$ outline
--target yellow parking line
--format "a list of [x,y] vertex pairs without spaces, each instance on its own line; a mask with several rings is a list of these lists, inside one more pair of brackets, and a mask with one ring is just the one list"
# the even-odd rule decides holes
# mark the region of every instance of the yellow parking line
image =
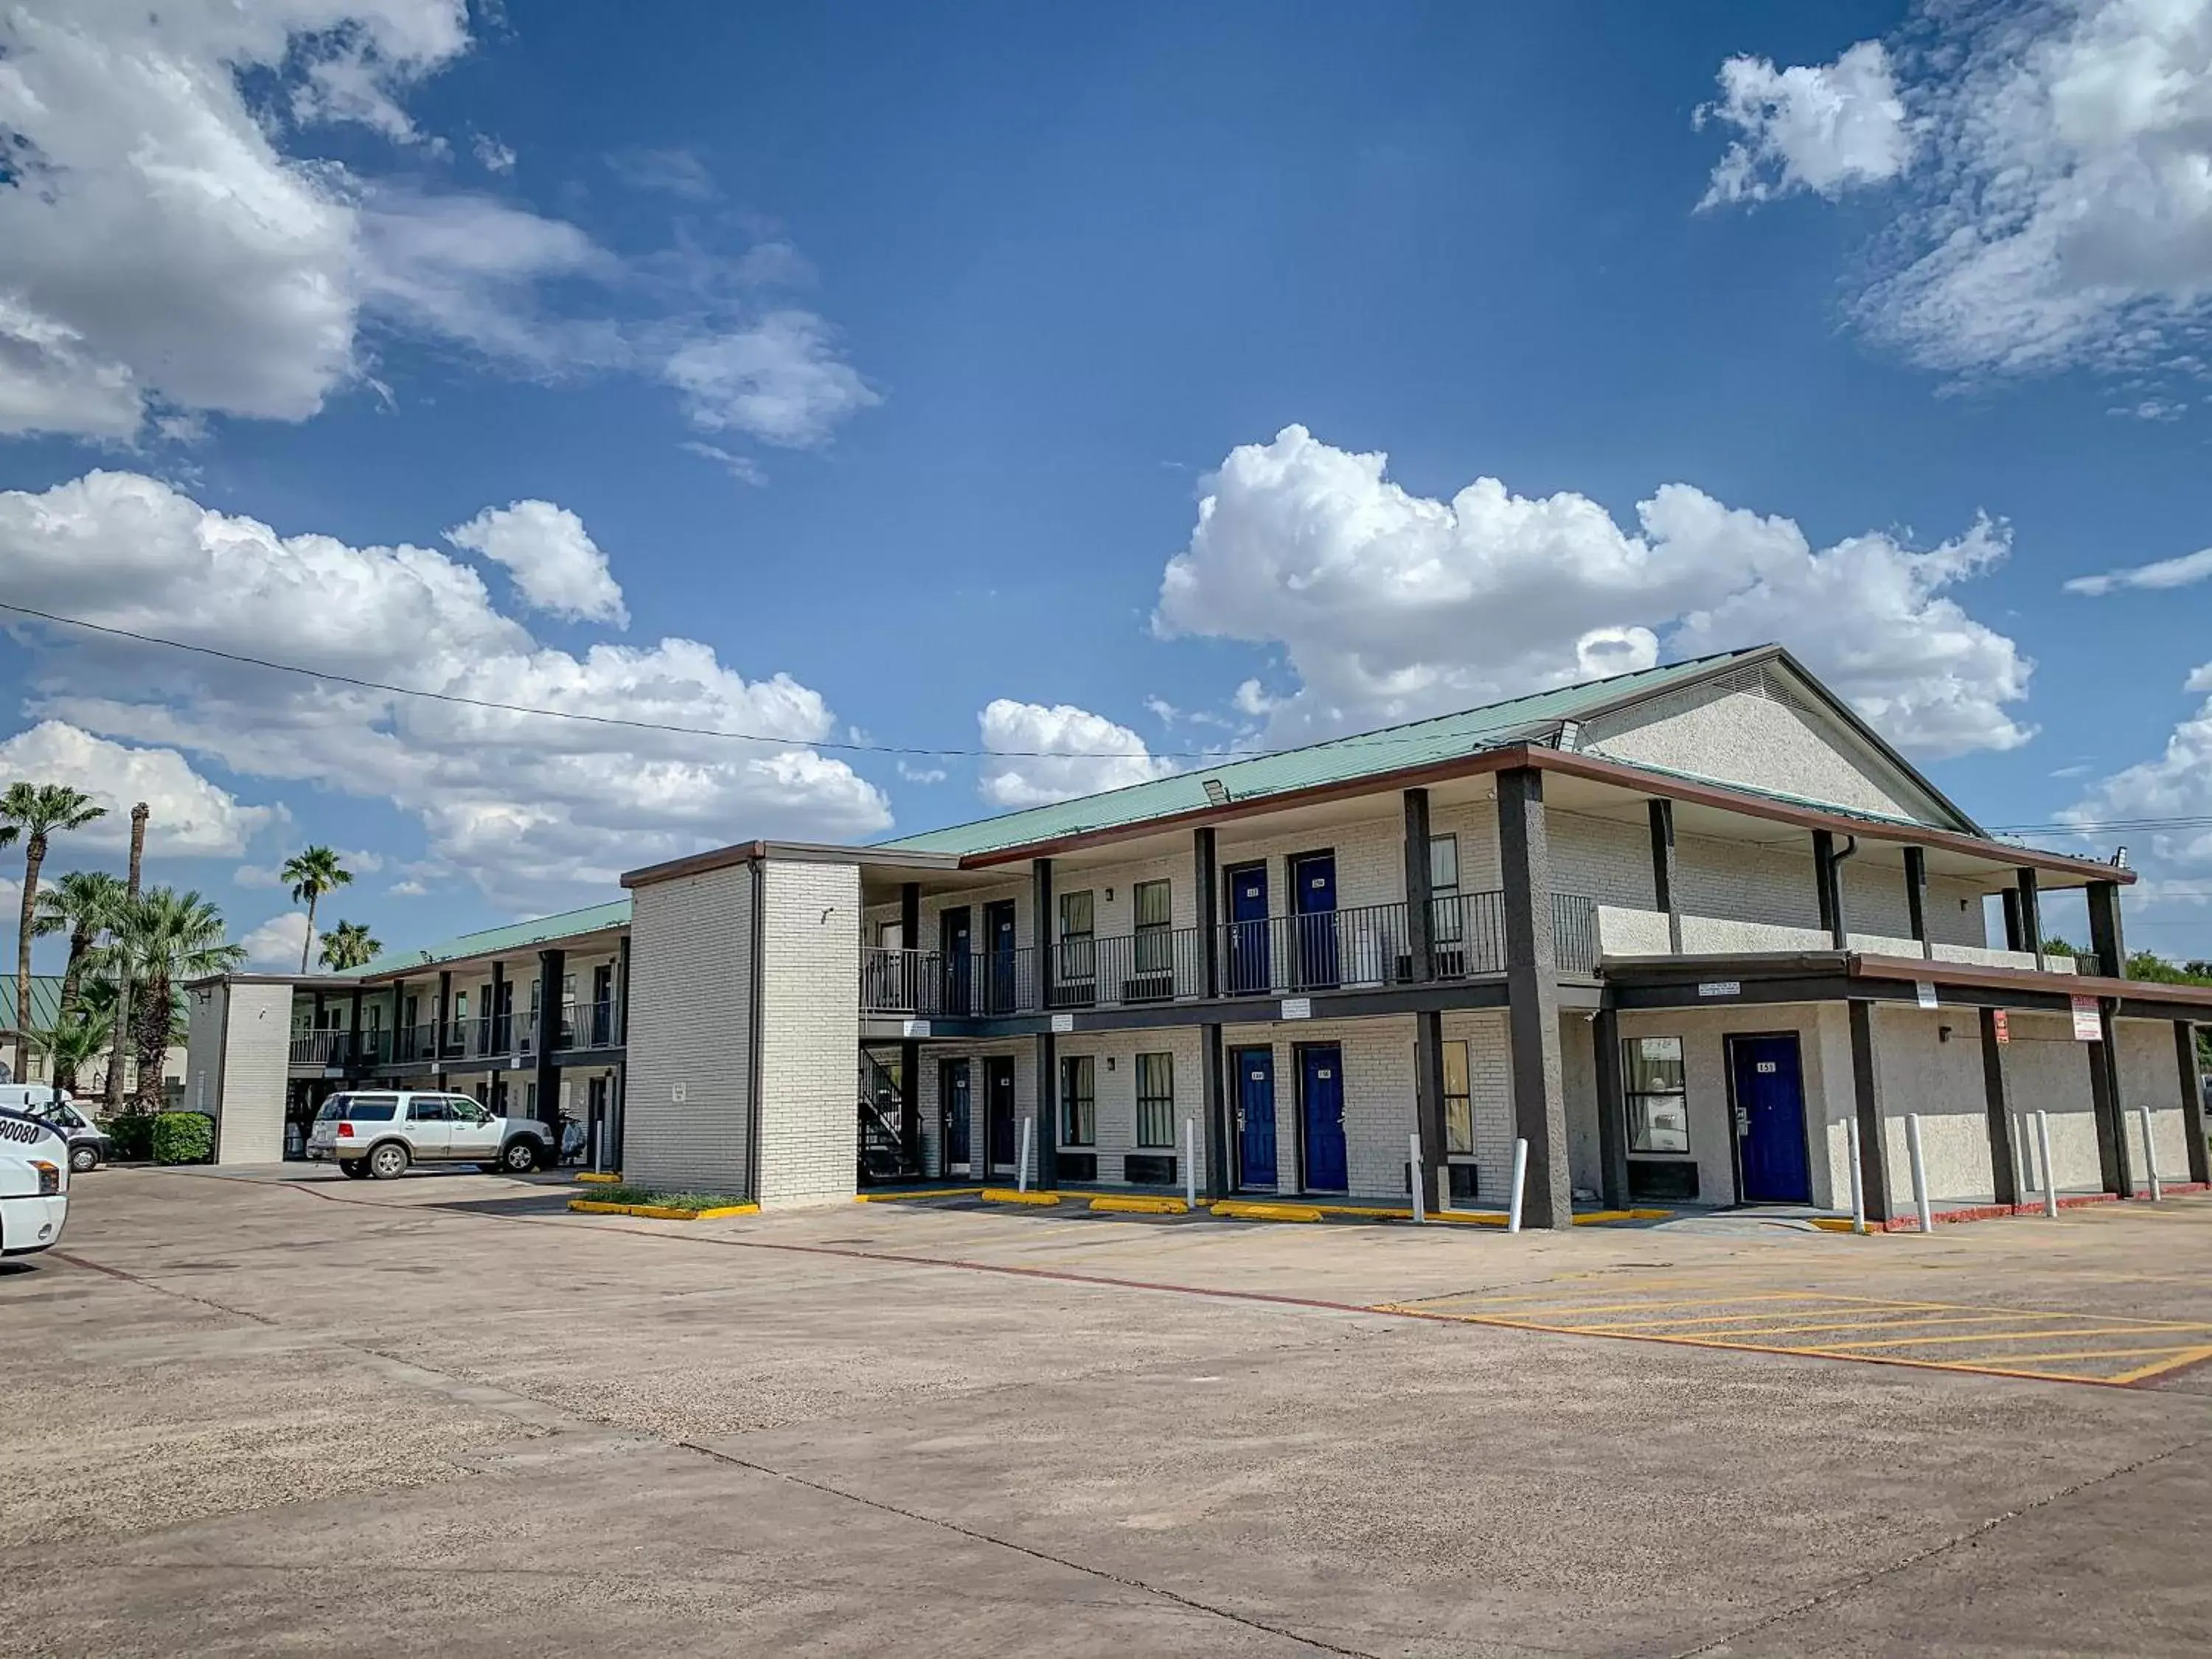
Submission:
[[2108,1334],[2145,1335],[2154,1333],[2140,1325],[2094,1327],[2083,1329],[2055,1330],[2047,1328],[1981,1333],[1967,1335],[1941,1337],[1912,1336],[1875,1340],[1841,1342],[1821,1345],[1824,1351],[1838,1352],[1878,1347],[1919,1346],[2061,1337],[2072,1338]]
[[2212,1349],[2196,1350],[2182,1347],[2162,1346],[2159,1347],[2138,1347],[2030,1354],[2008,1354],[2003,1357],[2008,1362],[2023,1364],[2039,1364],[2059,1362],[2159,1355],[2169,1356],[2192,1352],[2212,1352]]
[[[1880,1320],[1866,1317],[1843,1322],[1804,1325],[1752,1324],[1743,1332],[1707,1334],[1753,1336],[1875,1328],[1888,1329],[1911,1325],[1943,1325],[2016,1320],[2020,1316],[2009,1310],[1999,1313],[1966,1315],[1946,1313],[1919,1315],[1900,1319]],[[1675,1328],[1686,1326],[1754,1322],[1760,1316],[1754,1315],[1734,1315],[1682,1320],[1663,1320],[1595,1324],[1579,1328],[1587,1331],[1601,1333],[1649,1328]]]
[[2179,1351],[2171,1359],[2154,1362],[2117,1375],[2110,1380],[2120,1383],[2132,1383],[2185,1366],[2195,1364],[2212,1358],[2212,1344]]
[[[1517,1309],[1515,1314],[1553,1314],[1564,1316],[1583,1314],[1644,1310],[1683,1307],[1705,1307],[1773,1301],[1812,1302],[1849,1300],[1809,1292],[1753,1292],[1663,1301],[1640,1300],[1595,1304],[1563,1303]],[[1470,1305],[1476,1310],[1492,1304],[1478,1300]],[[1433,1298],[1439,1301],[1456,1298]]]

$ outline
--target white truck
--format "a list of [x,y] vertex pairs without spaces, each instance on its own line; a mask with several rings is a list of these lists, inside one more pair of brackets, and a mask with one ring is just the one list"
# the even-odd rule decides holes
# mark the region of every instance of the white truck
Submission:
[[0,1109],[0,1257],[23,1255],[48,1249],[60,1239],[67,1217],[70,1146],[62,1131],[41,1118]]
[[465,1163],[522,1175],[557,1161],[545,1126],[533,1120],[499,1117],[467,1095],[405,1090],[358,1090],[331,1095],[320,1107],[305,1149],[309,1160],[333,1160],[347,1178],[395,1179],[415,1163]]

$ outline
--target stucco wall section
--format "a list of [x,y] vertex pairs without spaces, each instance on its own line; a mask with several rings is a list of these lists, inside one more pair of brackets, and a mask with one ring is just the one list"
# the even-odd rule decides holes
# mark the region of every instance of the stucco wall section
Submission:
[[1859,811],[1911,818],[1923,813],[1893,768],[1832,718],[1753,690],[1731,690],[1711,684],[1667,694],[1590,725],[1582,745],[1585,752]]
[[2188,1179],[2188,1151],[2180,1083],[2171,1022],[2123,1019],[2116,1026],[2118,1066],[2129,1136],[2130,1174],[2139,1189],[2148,1187],[2141,1108],[2150,1107],[2157,1170],[2161,1181],[2171,1183]]
[[750,866],[738,866],[641,887],[635,891],[623,1174],[635,1183],[662,1188],[714,1191],[749,1196],[748,1144],[750,1102],[752,905]]
[[282,985],[233,984],[229,988],[216,1158],[221,1163],[274,1163],[283,1158],[284,1109],[289,1079],[291,988]]
[[2068,1016],[2010,1012],[2006,1056],[2016,1146],[2021,1149],[2027,1185],[2039,1194],[2044,1184],[2031,1115],[2039,1110],[2049,1112],[2052,1169],[2060,1192],[2094,1191],[2101,1188],[2101,1168],[2098,1153],[2088,1067],[2088,1045],[2074,1040]]
[[1905,1214],[1914,1200],[1905,1121],[1919,1115],[1929,1194],[1932,1201],[1987,1200],[1995,1192],[1988,1137],[1978,1017],[1976,1010],[1882,1006],[1873,1012],[1875,1057],[1881,1085],[1887,1170],[1893,1212]]
[[858,947],[859,870],[850,864],[772,860],[766,865],[763,901],[759,1200],[764,1208],[848,1200],[854,1194],[857,1157]]

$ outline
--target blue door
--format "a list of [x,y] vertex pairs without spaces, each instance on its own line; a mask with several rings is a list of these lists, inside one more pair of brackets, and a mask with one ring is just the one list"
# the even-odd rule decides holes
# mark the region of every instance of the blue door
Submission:
[[1014,1012],[1018,1005],[1018,947],[1016,905],[1012,900],[988,903],[984,908],[984,930],[989,957],[989,969],[985,988],[985,1012],[995,1015]]
[[951,1016],[963,1017],[969,1013],[973,956],[970,912],[965,906],[941,912],[939,921],[941,987],[937,1012]]
[[1732,1037],[1730,1046],[1741,1179],[1741,1196],[1744,1202],[1809,1203],[1812,1196],[1798,1037],[1788,1035]]
[[1339,981],[1335,876],[1333,852],[1299,856],[1291,863],[1300,988],[1333,988]]
[[1273,1188],[1277,1182],[1273,1059],[1272,1048],[1233,1048],[1230,1057],[1237,1079],[1239,1158],[1238,1188]]
[[1309,1044],[1298,1048],[1301,1118],[1305,1190],[1311,1192],[1344,1192],[1348,1183],[1343,1109],[1342,1067],[1340,1047],[1334,1044]]
[[988,1115],[987,1129],[987,1155],[991,1172],[1012,1172],[1017,1157],[1014,1062],[1011,1057],[989,1057],[984,1060]]
[[1271,988],[1267,865],[1261,862],[1230,868],[1225,873],[1230,895],[1229,961],[1229,990],[1232,994],[1264,993]]
[[970,1164],[970,1084],[969,1062],[964,1059],[940,1061],[939,1100],[943,1116],[942,1136],[946,1169]]

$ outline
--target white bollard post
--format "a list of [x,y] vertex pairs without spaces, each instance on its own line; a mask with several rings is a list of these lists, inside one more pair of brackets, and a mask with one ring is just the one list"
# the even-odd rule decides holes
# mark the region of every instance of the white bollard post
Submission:
[[2023,1203],[2027,1194],[2039,1190],[2036,1176],[2036,1162],[2029,1131],[2031,1127],[2030,1115],[2024,1113],[2014,1114],[2014,1147],[2016,1169],[2016,1188]]
[[2058,1196],[2052,1159],[2048,1115],[2047,1111],[2039,1109],[2035,1114],[2039,1156],[2042,1165],[2045,1207],[2047,1218],[2056,1220],[2059,1212]]
[[1934,1222],[1924,1166],[1920,1115],[1909,1113],[1905,1120],[1910,1166],[1919,1229],[1923,1235],[1932,1233]]
[[2150,1199],[2154,1202],[2162,1201],[2162,1188],[2156,1167],[2152,1109],[2146,1104],[2137,1108],[2142,1126],[2145,1167]]
[[1194,1212],[1197,1209],[1197,1146],[1194,1117],[1187,1115],[1185,1141],[1185,1180],[1187,1208]]
[[1524,1190],[1527,1170],[1528,1144],[1525,1139],[1516,1139],[1515,1145],[1510,1201],[1508,1231],[1517,1234],[1522,1229]]
[[1029,1190],[1030,1161],[1035,1120],[1033,1116],[1026,1116],[1023,1119],[1017,1165],[1017,1190],[1024,1194]]
[[1416,1224],[1425,1223],[1426,1218],[1425,1182],[1425,1176],[1421,1157],[1419,1137],[1417,1132],[1409,1136],[1409,1188],[1411,1198],[1413,1218]]
[[1862,1167],[1860,1158],[1860,1141],[1858,1127],[1856,1118],[1844,1119],[1846,1135],[1848,1171],[1853,1230],[1856,1234],[1865,1235],[1868,1231]]

